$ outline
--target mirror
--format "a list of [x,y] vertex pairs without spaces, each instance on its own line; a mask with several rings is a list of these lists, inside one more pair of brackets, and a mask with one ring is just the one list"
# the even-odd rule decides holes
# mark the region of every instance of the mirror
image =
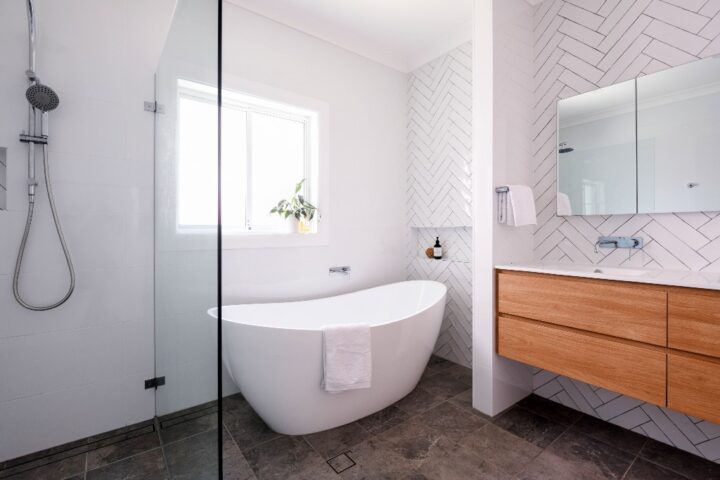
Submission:
[[712,211],[720,210],[720,56],[706,59],[559,101],[558,106],[558,152],[557,161],[558,189],[557,212],[559,216]]
[[720,210],[720,59],[712,57],[637,79],[638,157],[638,213],[714,211]]
[[559,132],[558,157],[558,215],[599,215],[636,213],[635,82],[631,81],[619,84],[560,101],[558,105]]

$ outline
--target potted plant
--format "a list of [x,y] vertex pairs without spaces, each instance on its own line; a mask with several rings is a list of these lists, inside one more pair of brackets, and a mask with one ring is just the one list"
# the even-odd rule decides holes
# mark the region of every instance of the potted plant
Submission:
[[272,214],[277,214],[288,221],[288,229],[290,233],[309,233],[311,229],[311,222],[319,210],[309,202],[299,193],[305,181],[305,178],[295,185],[295,190],[292,198],[280,200],[276,206],[269,212]]

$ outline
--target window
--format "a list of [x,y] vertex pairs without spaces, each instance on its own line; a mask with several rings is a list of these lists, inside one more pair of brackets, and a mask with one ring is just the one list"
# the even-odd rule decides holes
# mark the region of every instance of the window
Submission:
[[[276,215],[271,215],[270,211],[280,200],[291,196],[297,183],[305,178],[302,194],[322,212],[323,206],[319,205],[319,120],[320,112],[303,106],[245,92],[223,90],[222,131],[222,218],[224,232],[241,235],[279,235],[288,232],[287,221]],[[202,231],[216,225],[217,139],[215,135],[217,122],[216,100],[213,90],[198,84],[180,80],[179,85],[178,112],[178,196],[177,226],[180,231]],[[313,221],[313,233],[317,233],[317,221]]]

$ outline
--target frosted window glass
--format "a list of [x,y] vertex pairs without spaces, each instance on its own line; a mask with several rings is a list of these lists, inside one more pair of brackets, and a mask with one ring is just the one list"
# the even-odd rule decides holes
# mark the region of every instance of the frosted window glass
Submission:
[[281,228],[284,221],[279,216],[268,214],[280,199],[288,198],[293,194],[295,185],[305,177],[305,127],[302,122],[261,114],[255,112],[252,116],[252,162],[251,173],[252,177],[251,222],[253,229]]
[[[312,116],[299,115],[289,106],[287,111],[270,109],[259,100],[258,106],[228,99],[222,110],[222,224],[227,233],[287,233],[286,220],[277,215],[271,215],[270,210],[281,200],[293,196],[296,183],[306,179],[301,193],[311,201],[310,149],[315,147],[309,144]],[[178,226],[182,228],[206,228],[217,225],[217,168],[216,103],[210,98],[190,94],[181,94],[178,103]]]

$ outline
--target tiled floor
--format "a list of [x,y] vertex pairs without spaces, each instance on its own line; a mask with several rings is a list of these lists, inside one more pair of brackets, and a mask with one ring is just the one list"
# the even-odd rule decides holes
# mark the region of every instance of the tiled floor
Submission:
[[[470,371],[437,358],[433,358],[417,389],[395,405],[356,422],[329,431],[298,437],[279,435],[270,430],[239,395],[224,399],[224,478],[241,480],[292,479],[320,480],[327,479],[405,479],[552,479],[701,480],[720,479],[720,465],[699,458],[535,396],[531,396],[498,417],[490,419],[470,408]],[[0,466],[0,478],[23,479],[208,479],[216,477],[217,416],[213,406],[208,405],[109,435],[95,437],[69,446],[62,452],[46,452],[42,458],[25,458],[21,464],[11,462]]]

